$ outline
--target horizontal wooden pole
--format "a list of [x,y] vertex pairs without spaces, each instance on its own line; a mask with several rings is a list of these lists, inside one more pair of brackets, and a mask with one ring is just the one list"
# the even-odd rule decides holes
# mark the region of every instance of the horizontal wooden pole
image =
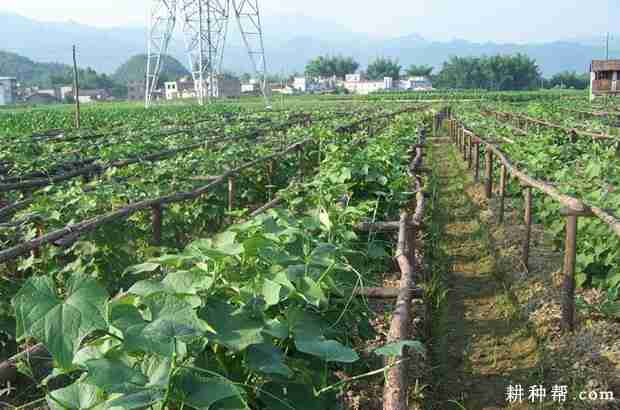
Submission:
[[[371,299],[394,299],[398,298],[401,290],[398,288],[374,287],[368,287],[357,289],[353,294],[357,296],[367,297]],[[420,299],[424,297],[424,290],[420,288],[415,287],[410,290],[412,293],[412,297],[416,299]]]

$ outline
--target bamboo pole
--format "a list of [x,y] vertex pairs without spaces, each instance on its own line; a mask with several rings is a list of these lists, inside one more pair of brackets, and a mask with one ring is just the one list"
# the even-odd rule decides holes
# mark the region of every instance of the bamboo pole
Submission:
[[562,286],[561,309],[562,313],[561,318],[561,329],[570,331],[574,330],[575,320],[574,322],[575,308],[575,277],[577,237],[577,214],[566,215],[566,233],[565,246],[564,269],[564,277]]
[[476,140],[475,149],[474,167],[475,173],[474,178],[476,183],[479,183],[480,179],[480,143]]
[[[410,237],[407,226],[408,213],[402,212],[400,222],[397,261],[402,272],[399,294],[396,301],[396,306],[387,339],[388,343],[392,343],[409,339],[410,335],[412,289],[414,288],[413,273],[413,265],[408,257],[410,244],[406,243]],[[401,360],[387,371],[383,397],[383,410],[408,410],[408,373],[406,364]],[[392,358],[388,360],[396,362],[398,358]]]
[[153,237],[153,242],[155,246],[160,246],[162,241],[162,206],[157,204],[152,206],[152,215]]
[[502,223],[504,222],[505,206],[506,184],[507,184],[507,171],[505,165],[502,164],[500,172],[500,201],[499,218],[499,222]]
[[487,199],[492,198],[493,180],[493,153],[490,149],[486,149],[485,156],[485,195]]
[[530,269],[529,264],[530,245],[532,226],[532,187],[525,187],[525,202],[524,206],[525,210],[524,216],[525,232],[525,237],[523,245],[522,260],[526,270],[528,273]]
[[469,139],[469,144],[468,163],[468,169],[470,169],[471,170],[473,166],[473,157],[474,145],[473,138],[470,134]]
[[228,212],[232,212],[235,206],[235,180],[233,176],[232,176],[228,178]]

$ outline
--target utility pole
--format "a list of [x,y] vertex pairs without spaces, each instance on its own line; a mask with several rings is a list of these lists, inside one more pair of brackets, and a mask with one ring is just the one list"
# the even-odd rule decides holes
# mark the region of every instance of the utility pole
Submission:
[[609,46],[610,38],[610,34],[608,31],[606,39],[606,60],[609,60]]
[[77,46],[73,45],[73,54],[74,76],[74,96],[76,112],[75,113],[75,122],[76,128],[80,128],[80,113],[79,90],[79,86],[78,73],[76,55],[76,47]]

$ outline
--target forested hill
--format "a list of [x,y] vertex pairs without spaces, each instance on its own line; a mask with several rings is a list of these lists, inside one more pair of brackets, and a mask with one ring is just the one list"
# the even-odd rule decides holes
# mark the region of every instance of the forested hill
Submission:
[[[72,84],[73,78],[73,69],[69,65],[57,63],[40,63],[14,53],[4,51],[0,51],[0,76],[16,77],[23,86],[37,86],[44,88],[68,85]],[[115,90],[122,95],[122,88],[130,81],[144,80],[146,69],[146,56],[144,54],[134,56],[118,68],[113,76],[98,73],[91,68],[80,68],[80,83],[83,88],[105,88]],[[165,57],[164,66],[161,77],[162,81],[190,75],[189,71],[177,60],[171,57]]]
[[[125,84],[130,81],[141,81],[145,79],[146,75],[146,68],[147,56],[144,54],[140,54],[131,58],[117,69],[112,77],[117,83]],[[166,55],[163,61],[163,68],[161,76],[161,80],[174,79],[185,76],[190,75],[190,74],[186,67],[176,59]]]
[[41,63],[35,62],[27,58],[14,53],[0,51],[0,76],[9,76],[16,77],[21,84],[30,85],[38,85],[44,87],[51,86],[53,76],[63,76],[66,72],[72,70],[69,66],[58,63]]

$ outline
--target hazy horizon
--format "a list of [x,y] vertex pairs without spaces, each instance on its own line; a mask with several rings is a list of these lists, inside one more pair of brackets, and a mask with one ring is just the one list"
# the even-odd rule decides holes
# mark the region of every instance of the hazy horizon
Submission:
[[[478,42],[508,42],[519,43],[564,40],[579,37],[594,37],[603,39],[605,32],[613,30],[612,19],[620,13],[620,2],[612,0],[603,0],[593,8],[591,3],[574,0],[549,0],[545,2],[530,0],[502,4],[489,0],[471,0],[467,3],[457,4],[449,0],[419,0],[416,6],[405,0],[393,0],[389,2],[361,4],[353,0],[342,0],[335,2],[328,0],[314,0],[311,5],[299,0],[264,0],[259,3],[264,16],[302,15],[317,19],[339,26],[348,31],[382,38],[403,36],[415,33],[431,40],[444,40],[460,39]],[[109,0],[103,3],[85,5],[81,0],[58,0],[42,7],[39,0],[3,0],[0,11],[16,13],[39,21],[62,22],[73,21],[81,24],[99,27],[132,26],[146,26],[149,0]]]

